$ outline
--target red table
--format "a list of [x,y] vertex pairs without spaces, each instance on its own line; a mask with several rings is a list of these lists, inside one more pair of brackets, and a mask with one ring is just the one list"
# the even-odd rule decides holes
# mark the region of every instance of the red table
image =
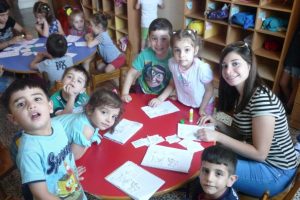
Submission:
[[[143,146],[135,149],[131,142],[149,135],[159,134],[164,137],[178,133],[177,132],[177,125],[181,119],[184,119],[185,123],[188,123],[189,111],[190,107],[185,106],[176,101],[172,101],[181,111],[151,119],[140,109],[147,104],[154,95],[132,94],[133,100],[125,106],[125,113],[123,114],[123,118],[143,123],[143,127],[131,138],[123,145],[114,142],[104,138],[99,145],[94,144],[90,147],[82,158],[76,162],[78,166],[81,165],[85,166],[87,171],[83,175],[84,179],[81,183],[85,191],[99,198],[112,199],[128,199],[129,197],[123,192],[105,180],[104,177],[105,177],[128,160],[132,161],[140,166],[148,147]],[[200,159],[203,151],[194,154],[189,173],[183,173],[166,170],[157,169],[149,167],[143,166],[142,167],[157,176],[165,180],[165,184],[156,192],[155,196],[171,191],[176,189],[198,176],[200,167]],[[170,144],[165,141],[158,144],[160,145],[184,149],[185,148],[178,144]],[[212,145],[212,143],[205,142],[201,142],[202,146],[206,147]],[[199,117],[196,111],[194,112],[194,125]]]

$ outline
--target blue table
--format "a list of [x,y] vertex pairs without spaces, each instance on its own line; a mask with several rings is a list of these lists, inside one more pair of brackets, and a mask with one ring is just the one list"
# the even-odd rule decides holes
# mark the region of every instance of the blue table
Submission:
[[[22,56],[21,52],[20,55],[11,57],[3,58],[0,59],[0,64],[4,65],[4,69],[11,72],[18,73],[23,73],[28,74],[33,73],[37,73],[37,71],[35,70],[30,69],[30,64],[33,59],[34,59],[35,55],[26,56]],[[77,64],[81,63],[92,56],[96,53],[96,47],[90,48],[86,46],[77,46],[76,47],[74,43],[70,43],[72,44],[68,46],[68,53],[73,53],[77,54],[77,55],[73,57],[73,64]],[[43,47],[33,47],[35,52],[43,52],[47,51],[45,46]],[[37,42],[35,43],[46,43],[46,38],[39,38]],[[83,40],[85,39],[81,38],[77,41],[80,42],[85,41]],[[14,45],[17,46],[19,45]]]

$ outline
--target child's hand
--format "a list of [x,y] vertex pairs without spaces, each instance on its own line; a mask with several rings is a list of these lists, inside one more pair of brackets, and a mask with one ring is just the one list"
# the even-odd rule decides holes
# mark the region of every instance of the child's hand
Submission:
[[0,66],[0,77],[3,75],[4,71],[3,67],[5,66],[1,65]]
[[154,98],[147,104],[152,107],[156,107],[160,105],[163,101],[162,101],[158,98]]
[[85,180],[83,179],[85,178],[81,175],[84,174],[86,171],[86,167],[82,166],[78,166],[77,169],[78,173],[78,177],[79,181]]
[[132,97],[128,94],[124,94],[126,95],[122,95],[121,98],[124,102],[129,103],[132,99]]
[[78,93],[74,92],[74,87],[70,84],[65,85],[63,86],[63,90],[68,94],[69,98],[75,99],[77,97]]
[[85,38],[87,41],[92,40],[93,40],[93,35],[91,33],[87,33],[85,36]]

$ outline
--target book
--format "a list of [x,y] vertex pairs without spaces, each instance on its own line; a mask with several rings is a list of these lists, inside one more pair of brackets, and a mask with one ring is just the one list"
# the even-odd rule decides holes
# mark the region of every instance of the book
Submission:
[[165,182],[165,181],[149,172],[144,169],[131,161],[126,161],[126,162],[107,176],[104,178],[109,182],[127,194],[134,199],[139,200],[148,200]]
[[187,124],[183,124],[179,123],[178,126],[177,133],[178,137],[189,140],[195,140],[200,141],[197,137],[197,131],[200,129],[205,128],[209,129],[214,130],[214,126],[213,125],[205,126],[191,125]]
[[115,128],[113,132],[108,132],[104,134],[104,137],[111,140],[121,144],[125,144],[136,132],[142,128],[143,124],[135,121],[133,121],[126,119],[122,119]]
[[181,172],[188,173],[191,163],[193,156],[193,152],[191,152],[186,150],[168,147],[157,145],[153,145],[149,147],[148,147],[147,151],[145,155],[141,164],[144,166],[152,167],[162,169]]
[[180,111],[179,110],[174,104],[169,101],[166,101],[162,103],[158,106],[156,107],[145,106],[141,108],[146,114],[149,118],[153,118],[164,115],[176,112]]

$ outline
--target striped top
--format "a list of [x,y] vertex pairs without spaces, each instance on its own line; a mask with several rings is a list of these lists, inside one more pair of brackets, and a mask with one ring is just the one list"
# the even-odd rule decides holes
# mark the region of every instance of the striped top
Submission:
[[288,169],[295,168],[298,164],[295,150],[292,141],[288,127],[288,124],[284,109],[282,104],[276,95],[273,94],[270,90],[266,88],[266,91],[261,88],[258,88],[253,95],[250,100],[247,106],[239,113],[234,114],[233,121],[233,126],[239,129],[244,138],[248,143],[252,143],[252,118],[260,116],[274,116],[275,118],[274,136],[273,137],[272,142],[269,153],[265,161],[269,164],[276,167],[283,169]]

